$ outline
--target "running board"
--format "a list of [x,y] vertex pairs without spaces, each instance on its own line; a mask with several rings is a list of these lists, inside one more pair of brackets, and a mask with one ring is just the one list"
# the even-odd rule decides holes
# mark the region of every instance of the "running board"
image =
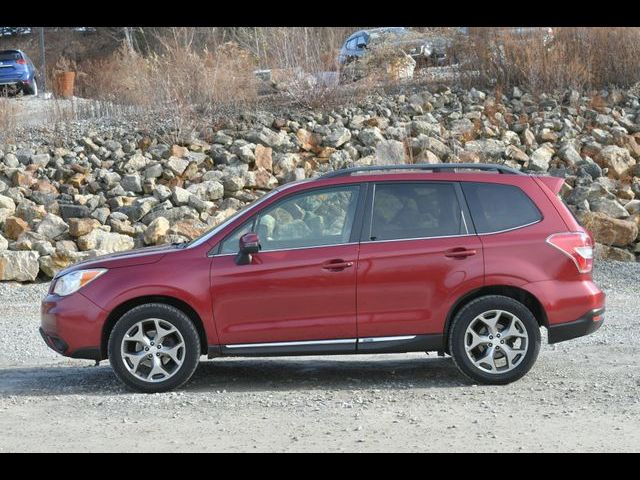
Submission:
[[209,358],[221,356],[236,356],[240,357],[261,356],[288,356],[356,354],[395,353],[439,351],[444,349],[444,340],[443,335],[437,334],[413,335],[343,339],[262,343],[237,344],[227,345],[211,345],[208,349]]

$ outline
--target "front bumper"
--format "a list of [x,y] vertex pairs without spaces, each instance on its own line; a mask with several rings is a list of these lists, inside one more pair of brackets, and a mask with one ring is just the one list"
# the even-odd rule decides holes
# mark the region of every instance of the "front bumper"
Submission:
[[548,326],[548,343],[552,344],[576,338],[590,334],[598,330],[602,325],[604,321],[604,308],[598,308],[590,311],[578,319],[571,322],[552,325]]
[[40,332],[46,344],[55,351],[65,356],[76,358],[83,358],[95,360],[102,360],[104,356],[101,351],[101,343],[102,329],[107,317],[107,313],[79,292],[67,297],[61,297],[54,295],[48,295],[43,301],[41,307],[41,323]]

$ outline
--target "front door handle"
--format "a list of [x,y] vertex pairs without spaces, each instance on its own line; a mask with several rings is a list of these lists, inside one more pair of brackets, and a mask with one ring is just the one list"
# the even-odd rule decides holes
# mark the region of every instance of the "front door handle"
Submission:
[[341,259],[335,259],[324,263],[322,266],[323,269],[326,270],[335,272],[345,270],[343,269],[349,268],[353,266],[353,262],[345,261]]
[[458,247],[460,248],[456,248],[449,250],[447,250],[444,255],[449,258],[464,258],[478,254],[475,249],[469,249]]

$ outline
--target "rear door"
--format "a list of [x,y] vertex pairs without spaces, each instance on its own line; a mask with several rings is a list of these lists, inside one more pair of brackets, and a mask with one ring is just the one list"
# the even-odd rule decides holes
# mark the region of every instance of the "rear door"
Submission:
[[442,334],[446,315],[455,300],[468,291],[482,286],[484,270],[482,246],[472,227],[459,185],[453,182],[421,181],[417,182],[380,182],[370,187],[358,263],[358,335],[360,339],[422,334]]

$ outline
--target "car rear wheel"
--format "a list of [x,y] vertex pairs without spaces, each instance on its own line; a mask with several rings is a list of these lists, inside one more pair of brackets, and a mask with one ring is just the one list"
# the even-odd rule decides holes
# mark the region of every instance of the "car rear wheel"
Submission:
[[32,83],[31,81],[31,85],[26,87],[25,89],[25,93],[36,96],[38,95],[38,87],[37,80],[34,76]]
[[474,381],[485,384],[507,384],[519,379],[529,371],[537,359],[540,347],[540,331],[538,323],[529,309],[517,300],[504,296],[492,295],[478,298],[465,305],[454,318],[449,335],[449,351],[461,372]]
[[180,309],[164,304],[146,304],[134,308],[128,312],[116,323],[109,338],[108,349],[109,360],[116,375],[125,385],[138,391],[147,393],[162,392],[180,387],[190,379],[197,367],[200,355],[200,345],[198,333],[190,319]]

